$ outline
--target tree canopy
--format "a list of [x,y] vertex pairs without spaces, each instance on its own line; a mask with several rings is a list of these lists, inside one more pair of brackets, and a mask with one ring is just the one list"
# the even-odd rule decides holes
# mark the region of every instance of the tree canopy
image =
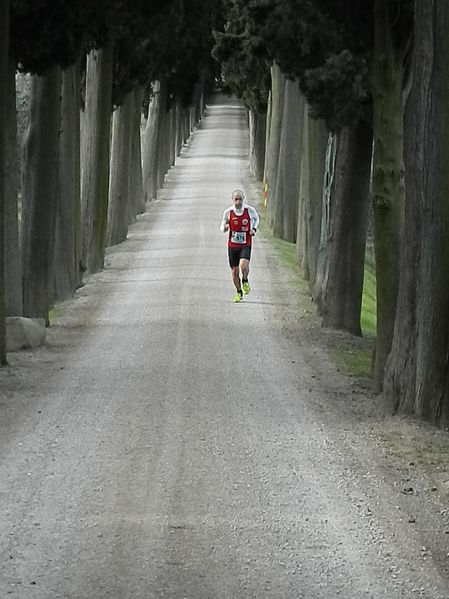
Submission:
[[[260,89],[260,70],[266,68],[266,64],[275,61],[287,77],[297,79],[310,107],[312,116],[324,119],[331,130],[338,130],[362,117],[371,118],[371,100],[370,77],[374,33],[373,14],[375,0],[267,0],[234,0],[225,4],[226,24],[223,31],[215,34],[217,41],[214,54],[222,65],[222,71],[226,84],[241,97],[252,96]],[[391,0],[394,7],[395,20],[392,25],[397,43],[403,43],[404,37],[409,35],[412,20],[413,0]]]
[[244,101],[248,108],[258,113],[265,112],[270,85],[269,59],[264,49],[262,39],[251,32],[251,23],[247,3],[242,0],[237,0],[225,5],[223,12],[224,23],[221,30],[214,30],[215,45],[212,51],[214,57],[221,66],[222,86],[225,92],[233,93]]

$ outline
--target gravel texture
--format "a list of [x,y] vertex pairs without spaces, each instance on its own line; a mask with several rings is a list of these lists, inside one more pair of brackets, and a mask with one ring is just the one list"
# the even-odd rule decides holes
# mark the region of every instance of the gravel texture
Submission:
[[21,599],[337,599],[409,599],[414,597],[449,598],[448,434],[416,421],[390,416],[381,396],[374,395],[369,382],[344,376],[331,361],[327,348],[339,335],[320,328],[307,296],[298,291],[294,274],[281,266],[268,236],[256,235],[251,264],[251,294],[236,305],[227,259],[225,236],[218,231],[222,211],[231,203],[232,189],[244,185],[249,199],[262,211],[260,186],[249,177],[247,163],[248,136],[244,109],[231,100],[216,95],[156,199],[131,228],[127,241],[108,250],[105,271],[91,277],[72,299],[62,304],[43,349],[9,354],[10,366],[0,371],[0,596]]

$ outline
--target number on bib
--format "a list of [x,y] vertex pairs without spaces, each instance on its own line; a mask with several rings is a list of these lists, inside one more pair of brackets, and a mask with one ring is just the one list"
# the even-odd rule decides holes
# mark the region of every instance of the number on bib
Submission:
[[231,237],[231,241],[235,243],[241,244],[245,244],[246,242],[246,232],[241,232],[233,231]]

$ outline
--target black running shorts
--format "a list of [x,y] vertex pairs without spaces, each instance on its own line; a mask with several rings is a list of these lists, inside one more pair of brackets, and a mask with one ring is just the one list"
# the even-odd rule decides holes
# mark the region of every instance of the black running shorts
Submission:
[[250,260],[251,252],[251,246],[243,246],[240,248],[234,248],[228,247],[228,251],[229,263],[231,268],[239,266],[240,259],[244,258],[245,259]]

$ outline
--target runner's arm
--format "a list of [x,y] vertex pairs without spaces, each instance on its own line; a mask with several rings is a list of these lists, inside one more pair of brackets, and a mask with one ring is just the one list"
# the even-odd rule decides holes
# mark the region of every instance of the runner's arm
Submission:
[[259,226],[259,216],[257,212],[252,206],[248,206],[248,210],[251,220],[251,228],[255,230],[257,230]]
[[226,232],[228,229],[230,212],[229,208],[225,210],[223,214],[222,219],[220,226],[220,231],[222,232]]

